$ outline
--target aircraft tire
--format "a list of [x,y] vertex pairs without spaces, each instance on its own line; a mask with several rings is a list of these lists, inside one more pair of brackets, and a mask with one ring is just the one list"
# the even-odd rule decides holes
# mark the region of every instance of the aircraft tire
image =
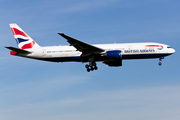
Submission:
[[160,62],[157,64],[160,66],[163,64]]
[[87,64],[84,66],[87,68],[90,66]]
[[94,69],[97,70],[98,68],[96,65]]
[[93,66],[89,69],[92,71],[94,70]]

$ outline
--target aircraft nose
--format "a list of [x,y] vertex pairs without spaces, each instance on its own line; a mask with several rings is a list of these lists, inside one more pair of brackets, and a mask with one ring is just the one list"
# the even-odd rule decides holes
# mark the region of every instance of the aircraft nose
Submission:
[[172,54],[175,53],[175,49],[172,48],[171,52]]

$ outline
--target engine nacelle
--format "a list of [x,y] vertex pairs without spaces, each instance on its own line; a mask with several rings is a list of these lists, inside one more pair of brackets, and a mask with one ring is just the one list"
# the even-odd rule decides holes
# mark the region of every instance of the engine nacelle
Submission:
[[107,51],[106,53],[106,57],[114,59],[121,59],[121,51],[119,50],[114,50],[110,51]]

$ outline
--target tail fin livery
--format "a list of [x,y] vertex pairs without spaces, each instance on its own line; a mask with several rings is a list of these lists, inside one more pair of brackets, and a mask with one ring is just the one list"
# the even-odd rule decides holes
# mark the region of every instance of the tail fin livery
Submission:
[[9,24],[14,36],[19,48],[22,49],[31,49],[37,47],[41,47],[30,37],[16,24]]

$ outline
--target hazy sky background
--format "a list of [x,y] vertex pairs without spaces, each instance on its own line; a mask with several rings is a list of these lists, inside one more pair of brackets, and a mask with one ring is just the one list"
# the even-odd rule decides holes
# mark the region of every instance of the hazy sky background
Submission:
[[[179,120],[180,118],[180,63],[179,65],[180,57],[179,51],[180,37],[180,0],[90,0],[92,1],[84,0],[48,0],[40,0],[36,1],[28,0],[0,0],[0,38],[0,46],[0,120],[37,120],[41,119],[46,120],[118,120]],[[88,73],[86,70],[85,64],[72,62],[68,63],[55,63],[40,61],[12,56],[9,54],[9,50],[3,47],[8,46],[18,47],[9,26],[10,23],[16,23],[41,46],[68,45],[67,41],[56,33],[63,32],[70,36],[91,44],[114,43],[139,42],[155,42],[167,44],[175,49],[176,53],[165,58],[162,62],[162,67],[158,66],[159,59],[141,60],[123,60],[123,67],[109,67],[102,63],[98,63],[99,70]]]

